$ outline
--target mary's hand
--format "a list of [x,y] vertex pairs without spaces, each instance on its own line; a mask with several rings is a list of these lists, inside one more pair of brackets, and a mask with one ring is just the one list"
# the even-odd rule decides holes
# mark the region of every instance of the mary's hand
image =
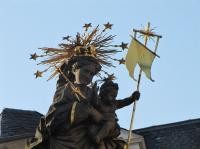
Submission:
[[92,86],[92,97],[91,95],[92,99],[92,102],[91,100],[92,105],[96,106],[97,104],[98,106],[98,94],[99,86],[98,88],[96,81]]
[[98,97],[98,93],[99,87],[97,86],[97,82],[95,82],[92,86],[93,97]]

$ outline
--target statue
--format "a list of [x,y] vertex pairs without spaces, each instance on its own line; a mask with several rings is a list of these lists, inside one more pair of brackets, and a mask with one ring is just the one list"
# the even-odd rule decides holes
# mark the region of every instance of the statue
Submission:
[[99,148],[105,148],[103,140],[107,138],[117,138],[120,134],[120,127],[118,123],[117,122],[118,120],[115,110],[122,108],[129,105],[136,100],[138,100],[140,95],[141,94],[137,91],[134,92],[130,97],[120,100],[116,100],[117,95],[118,91],[118,84],[113,82],[110,78],[106,78],[100,89],[99,98],[94,106],[102,115],[103,116],[102,121],[98,124],[100,125],[92,125],[94,126],[90,128],[91,139],[93,139],[95,143],[99,145]]
[[[55,94],[51,105],[45,117],[42,117],[36,132],[35,136],[27,146],[30,149],[123,149],[125,142],[116,138],[120,133],[120,128],[117,117],[115,113],[115,110],[126,106],[139,99],[140,93],[137,91],[133,93],[131,97],[126,98],[122,100],[115,100],[118,92],[118,85],[110,80],[105,82],[100,89],[100,93],[98,93],[98,88],[96,84],[92,84],[93,77],[100,74],[103,65],[112,66],[112,64],[106,59],[111,58],[107,55],[117,52],[116,50],[102,50],[102,48],[107,48],[114,36],[110,36],[106,37],[101,34],[108,28],[105,28],[99,35],[98,33],[98,25],[93,31],[86,36],[82,36],[78,33],[75,40],[71,40],[67,39],[70,43],[60,45],[62,49],[42,48],[45,52],[48,59],[40,63],[44,64],[48,64],[51,66],[40,74],[51,68],[55,70],[51,77],[58,75],[59,77]],[[35,77],[38,77],[37,72]]]

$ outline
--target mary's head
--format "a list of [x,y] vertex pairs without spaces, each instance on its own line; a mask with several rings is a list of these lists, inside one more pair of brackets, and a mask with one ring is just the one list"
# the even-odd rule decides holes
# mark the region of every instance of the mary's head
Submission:
[[[61,71],[67,76],[69,80],[73,83],[85,85],[87,85],[91,83],[94,76],[101,70],[101,66],[97,60],[97,59],[91,56],[74,56],[66,63],[61,67]],[[59,86],[62,85],[63,85],[67,82],[61,74],[60,74],[58,82]]]

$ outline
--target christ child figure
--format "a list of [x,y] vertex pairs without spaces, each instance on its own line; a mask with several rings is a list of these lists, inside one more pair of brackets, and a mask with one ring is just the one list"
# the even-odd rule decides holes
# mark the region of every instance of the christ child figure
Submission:
[[117,124],[118,119],[116,114],[115,112],[116,110],[124,107],[129,105],[134,102],[134,101],[139,99],[140,95],[141,94],[137,91],[134,92],[130,97],[120,100],[116,100],[116,99],[118,92],[118,88],[119,90],[118,84],[109,79],[105,80],[105,81],[100,88],[99,99],[95,101],[94,107],[101,113],[103,117],[101,122],[98,128],[97,127],[92,125],[92,126],[90,129],[90,134],[92,134],[91,136],[95,143],[100,144],[101,144],[102,140],[108,138],[115,138],[119,136],[120,132],[120,127],[118,123]]

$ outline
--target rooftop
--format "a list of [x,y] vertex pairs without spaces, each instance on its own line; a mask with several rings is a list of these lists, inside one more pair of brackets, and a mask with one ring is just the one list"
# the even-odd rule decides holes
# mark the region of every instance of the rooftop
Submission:
[[147,149],[199,149],[200,147],[200,119],[191,119],[193,120],[188,120],[179,122],[162,125],[154,126],[141,129],[134,130],[133,132],[140,135],[144,137],[146,146],[147,146]]
[[17,139],[21,139],[34,136],[35,130],[39,122],[40,118],[43,115],[35,111],[23,110],[6,108],[4,109],[3,109],[1,114],[0,115],[0,142],[4,142],[13,140]]

